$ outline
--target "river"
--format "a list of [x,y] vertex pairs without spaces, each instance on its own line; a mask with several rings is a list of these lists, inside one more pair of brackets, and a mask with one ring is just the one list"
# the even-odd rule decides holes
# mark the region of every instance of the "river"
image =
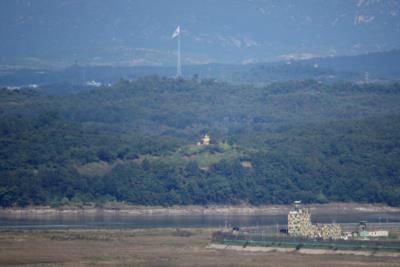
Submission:
[[[235,226],[241,227],[271,225],[282,227],[287,223],[287,215],[178,215],[174,216],[162,215],[141,216],[122,214],[105,214],[101,213],[91,214],[84,214],[63,214],[41,215],[0,215],[0,229],[98,229],[102,228],[109,229],[130,228],[134,229],[143,228],[161,228],[165,227],[180,228],[203,227],[221,227],[225,225],[230,227]],[[365,213],[327,214],[313,214],[312,219],[313,223],[356,223],[360,221],[366,221],[372,223],[400,223],[400,213],[365,212]]]

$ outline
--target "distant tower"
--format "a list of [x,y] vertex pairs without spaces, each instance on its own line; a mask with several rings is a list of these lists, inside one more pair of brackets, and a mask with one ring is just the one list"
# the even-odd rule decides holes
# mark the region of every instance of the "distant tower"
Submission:
[[181,30],[179,25],[178,25],[172,36],[173,40],[175,38],[177,38],[177,68],[176,77],[180,77],[182,76],[181,61]]
[[369,73],[367,72],[365,72],[365,83],[368,84],[369,82]]

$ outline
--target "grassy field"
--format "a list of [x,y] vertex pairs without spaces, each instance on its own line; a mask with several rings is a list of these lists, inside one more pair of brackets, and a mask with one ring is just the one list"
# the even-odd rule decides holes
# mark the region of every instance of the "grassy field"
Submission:
[[322,266],[326,267],[335,266],[400,266],[400,261],[398,257],[375,257],[344,255],[306,255],[298,253],[268,252],[255,252],[211,249],[206,247],[210,243],[211,233],[216,229],[188,229],[180,232],[174,229],[147,229],[145,230],[42,230],[0,231],[0,266],[279,266],[283,267],[288,266]]

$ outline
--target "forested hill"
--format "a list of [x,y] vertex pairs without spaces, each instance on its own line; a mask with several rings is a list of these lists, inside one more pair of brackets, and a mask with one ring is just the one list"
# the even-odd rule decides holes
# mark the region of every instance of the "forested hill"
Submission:
[[[198,79],[184,80],[155,77],[140,78],[134,82],[121,81],[113,86],[63,96],[43,94],[40,90],[0,90],[0,202],[2,206],[41,204],[51,205],[96,203],[100,204],[111,201],[150,205],[233,203],[268,204],[288,203],[299,198],[307,203],[337,201],[380,202],[400,206],[400,84],[358,84],[346,83],[327,85],[312,81],[275,83],[264,87],[243,86]],[[211,145],[196,145],[204,133],[211,136]]]

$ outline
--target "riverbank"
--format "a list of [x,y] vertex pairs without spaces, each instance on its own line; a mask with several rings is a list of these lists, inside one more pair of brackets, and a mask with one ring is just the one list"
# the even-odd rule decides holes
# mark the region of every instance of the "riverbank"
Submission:
[[345,255],[364,256],[387,257],[395,257],[400,258],[400,253],[396,252],[381,252],[361,250],[346,250],[320,249],[312,248],[314,249],[306,248],[295,249],[297,248],[276,247],[246,246],[247,247],[234,245],[215,244],[211,244],[206,247],[211,249],[224,250],[228,250],[248,252],[278,252],[293,253],[313,255]]
[[0,231],[0,266],[104,266],[166,266],[187,267],[204,266],[208,267],[215,266],[225,267],[234,266],[273,267],[271,266],[289,267],[294,266],[299,267],[314,266],[337,267],[341,266],[364,267],[389,267],[400,266],[399,257],[372,257],[365,255],[306,254],[294,252],[281,253],[277,250],[265,251],[255,251],[249,248],[236,250],[210,247],[211,233],[217,229],[207,228],[190,228],[178,230],[169,228],[156,229],[98,230],[36,230],[24,231],[14,230]]
[[[0,216],[8,216],[19,215],[23,216],[36,215],[79,214],[115,214],[141,216],[160,215],[169,215],[173,216],[194,215],[286,215],[291,208],[291,205],[264,205],[260,206],[238,205],[219,205],[197,206],[193,205],[164,207],[160,206],[143,206],[127,205],[119,204],[107,204],[101,207],[89,206],[65,206],[56,208],[48,206],[34,206],[22,208],[12,207],[14,208],[4,208],[0,209]],[[400,213],[400,207],[393,207],[377,204],[341,203],[332,203],[328,204],[315,204],[307,205],[312,214],[340,214],[363,213],[374,213],[378,212],[387,213]]]

